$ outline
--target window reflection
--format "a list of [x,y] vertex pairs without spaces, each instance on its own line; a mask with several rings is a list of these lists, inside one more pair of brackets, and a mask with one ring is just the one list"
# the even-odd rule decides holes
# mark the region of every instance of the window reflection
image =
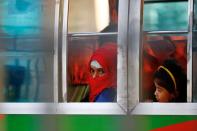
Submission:
[[40,32],[39,27],[40,23],[41,25],[42,11],[42,2],[38,0],[2,0],[0,4],[0,13],[1,11],[0,17],[1,15],[0,23],[1,27],[0,28],[2,33],[5,33],[9,35],[13,35],[17,36],[22,35],[35,35],[39,33]]
[[144,31],[151,31],[168,30],[187,30],[188,20],[188,2],[160,2],[154,3],[154,2],[152,3],[145,3],[144,6]]
[[49,70],[53,70],[53,65],[51,60],[45,57],[40,56],[30,57],[22,57],[10,56],[2,57],[1,55],[1,76],[3,77],[0,77],[2,82],[1,85],[2,92],[1,93],[3,99],[2,102],[28,102],[53,101],[53,90],[49,88],[47,88],[53,84],[53,77],[49,75],[52,74]]
[[1,102],[54,102],[53,75],[54,58],[53,54],[54,46],[54,41],[53,39],[54,35],[55,3],[54,1],[32,0],[1,0],[0,5],[0,70],[0,89],[1,91],[0,96]]
[[193,30],[197,30],[197,1],[194,1],[194,11],[193,18],[194,16],[193,21],[194,26],[193,24]]

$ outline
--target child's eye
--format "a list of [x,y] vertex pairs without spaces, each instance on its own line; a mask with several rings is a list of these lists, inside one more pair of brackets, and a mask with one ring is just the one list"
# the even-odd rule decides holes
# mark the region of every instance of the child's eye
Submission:
[[99,75],[100,75],[104,74],[104,70],[102,69],[98,69],[98,71]]
[[164,90],[161,88],[157,88],[158,92],[162,92]]
[[157,89],[158,93],[159,92],[163,91],[161,89]]

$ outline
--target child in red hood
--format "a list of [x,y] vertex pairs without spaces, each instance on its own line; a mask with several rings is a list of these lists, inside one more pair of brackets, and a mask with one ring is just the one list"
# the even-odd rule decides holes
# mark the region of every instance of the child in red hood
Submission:
[[117,77],[117,46],[115,43],[111,42],[105,44],[95,51],[90,60],[89,65],[89,69],[90,73],[89,78],[89,86],[90,90],[89,99],[90,102],[114,102],[116,98]]

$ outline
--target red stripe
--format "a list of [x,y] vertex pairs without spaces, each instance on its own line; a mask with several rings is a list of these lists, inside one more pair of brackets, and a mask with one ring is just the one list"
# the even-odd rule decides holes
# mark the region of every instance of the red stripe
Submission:
[[0,115],[0,120],[4,118],[4,115]]
[[161,128],[155,129],[150,131],[197,131],[197,120],[191,120],[193,121],[189,121],[181,123],[175,124]]

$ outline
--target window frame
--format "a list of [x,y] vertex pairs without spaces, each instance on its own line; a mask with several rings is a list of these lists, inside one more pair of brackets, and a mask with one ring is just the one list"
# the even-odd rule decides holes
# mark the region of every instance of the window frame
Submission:
[[[192,101],[192,38],[193,16],[193,0],[188,0],[188,21],[189,19],[188,26],[188,30],[184,31],[157,31],[149,32],[147,33],[154,34],[159,34],[174,33],[172,34],[181,33],[187,33],[188,40],[187,41],[187,76],[187,99],[188,103],[158,103],[155,102],[151,103],[140,102],[140,92],[141,88],[142,88],[140,84],[141,74],[142,74],[140,70],[141,68],[142,50],[135,51],[138,49],[141,49],[142,45],[142,38],[143,35],[141,27],[143,27],[143,26],[142,22],[141,25],[135,23],[140,23],[142,21],[143,17],[142,18],[144,0],[138,1],[134,7],[135,0],[131,0],[130,6],[131,8],[129,14],[130,14],[129,18],[129,24],[130,26],[133,22],[134,23],[136,24],[134,27],[129,27],[129,38],[129,43],[137,43],[136,46],[130,44],[130,47],[128,53],[133,55],[138,54],[135,56],[139,59],[138,63],[133,66],[139,70],[136,73],[134,68],[130,71],[128,75],[128,79],[134,78],[136,75],[140,81],[136,82],[133,86],[134,86],[132,93],[130,93],[129,98],[130,101],[129,106],[130,114],[133,115],[195,115],[197,111],[197,103],[189,103],[190,102]],[[128,63],[130,63],[134,61],[135,57],[131,57],[131,55],[128,55]],[[136,14],[135,16],[131,15],[132,11],[138,9],[136,8],[141,8]],[[138,96],[133,100],[133,98],[132,94],[136,94],[137,92]],[[136,37],[141,38],[140,40],[135,39]],[[128,67],[132,67],[132,64],[129,64]],[[129,84],[129,88],[131,88],[132,84]],[[137,37],[132,36],[134,33]],[[132,48],[136,48],[134,49],[132,51]],[[137,19],[137,18],[141,18],[142,19]],[[132,10],[132,6],[133,4],[133,8]],[[134,51],[136,52],[131,52]]]
[[[127,50],[127,42],[125,36],[127,36],[127,28],[126,28],[128,24],[128,4],[129,0],[127,0],[123,1],[119,0],[119,7],[118,28],[118,32],[106,33],[98,33],[94,32],[83,33],[85,32],[79,33],[68,33],[68,12],[69,0],[65,0],[64,3],[64,9],[63,11],[64,13],[62,17],[63,19],[61,25],[62,23],[63,29],[61,34],[62,36],[62,42],[61,47],[62,47],[60,59],[62,63],[62,72],[61,79],[62,79],[61,83],[62,87],[60,90],[58,95],[63,96],[63,98],[59,99],[58,107],[59,107],[57,112],[59,113],[72,114],[113,114],[126,114],[127,110],[127,63]],[[100,103],[81,103],[71,102],[67,103],[66,99],[67,95],[64,94],[67,93],[67,83],[62,80],[67,80],[67,57],[68,59],[67,52],[68,48],[67,47],[67,40],[68,36],[74,37],[77,36],[84,36],[105,35],[112,35],[110,34],[115,35],[117,34],[118,42],[118,50],[117,77],[117,102],[114,103],[110,102],[104,103],[106,102]]]

